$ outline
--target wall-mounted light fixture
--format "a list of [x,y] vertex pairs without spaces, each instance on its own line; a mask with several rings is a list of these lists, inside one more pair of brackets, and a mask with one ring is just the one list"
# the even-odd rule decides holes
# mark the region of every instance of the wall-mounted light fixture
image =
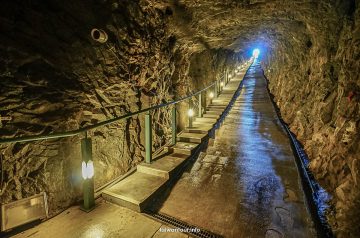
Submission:
[[104,30],[100,29],[98,29],[94,28],[93,30],[92,28],[91,35],[92,39],[96,41],[101,43],[105,43],[108,39],[108,35],[107,34]]

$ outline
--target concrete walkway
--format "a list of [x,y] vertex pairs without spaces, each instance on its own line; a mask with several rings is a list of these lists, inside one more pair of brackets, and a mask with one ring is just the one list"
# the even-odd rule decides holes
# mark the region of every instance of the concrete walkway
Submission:
[[97,199],[97,208],[89,213],[82,212],[78,206],[71,207],[62,213],[47,221],[33,228],[13,236],[15,238],[101,238],[164,238],[168,237],[181,238],[188,238],[188,235],[177,232],[164,232],[164,229],[171,228],[156,221],[142,214],[120,206],[109,203],[101,199]]
[[306,207],[294,158],[286,133],[282,128],[269,98],[264,77],[259,64],[255,62],[245,77],[242,91],[217,134],[213,144],[205,153],[201,153],[195,164],[188,169],[177,183],[160,209],[160,213],[166,214],[193,225],[227,237],[307,237],[315,237],[310,215]]

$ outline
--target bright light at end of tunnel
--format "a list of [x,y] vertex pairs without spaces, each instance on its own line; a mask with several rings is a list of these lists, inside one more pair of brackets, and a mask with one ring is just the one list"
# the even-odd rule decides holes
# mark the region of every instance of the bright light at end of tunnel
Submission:
[[256,48],[256,49],[253,50],[253,56],[254,58],[258,58],[259,54],[260,54],[260,50]]

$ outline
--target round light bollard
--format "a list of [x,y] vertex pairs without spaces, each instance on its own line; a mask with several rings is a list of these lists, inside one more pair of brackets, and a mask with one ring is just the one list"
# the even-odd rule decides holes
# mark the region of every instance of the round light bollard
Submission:
[[189,109],[188,111],[188,115],[189,117],[193,117],[194,116],[194,112],[193,109]]
[[91,179],[94,175],[94,166],[92,161],[90,160],[87,162],[83,161],[82,164],[82,176],[84,180],[87,179]]
[[211,104],[214,97],[214,93],[212,92],[210,92],[209,96],[210,100],[210,104]]
[[188,111],[189,124],[189,128],[193,127],[192,126],[192,122],[194,114],[194,110],[190,108]]

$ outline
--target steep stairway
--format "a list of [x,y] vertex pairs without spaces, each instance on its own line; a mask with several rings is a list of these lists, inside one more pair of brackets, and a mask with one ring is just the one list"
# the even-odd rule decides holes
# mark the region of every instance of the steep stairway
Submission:
[[189,159],[195,156],[200,152],[201,146],[208,140],[210,132],[214,126],[220,119],[227,108],[238,89],[245,73],[245,69],[225,85],[221,93],[217,98],[212,100],[212,102],[205,110],[203,117],[195,117],[191,127],[187,127],[177,135],[177,144],[165,148],[167,152],[166,154],[154,159],[150,165],[144,162],[139,164],[135,172],[111,187],[104,190],[102,196],[105,200],[131,209],[140,212],[144,211],[149,204],[173,181],[182,170]]

